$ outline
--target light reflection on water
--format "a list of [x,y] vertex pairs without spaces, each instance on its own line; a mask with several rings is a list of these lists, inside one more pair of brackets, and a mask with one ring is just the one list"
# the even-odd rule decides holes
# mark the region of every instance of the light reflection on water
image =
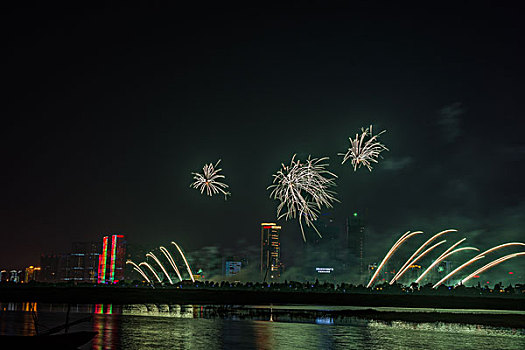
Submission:
[[[256,319],[232,315],[226,318],[214,317],[203,306],[191,305],[156,305],[152,304],[126,305],[97,304],[93,305],[71,305],[70,321],[74,321],[88,314],[93,314],[93,321],[75,327],[70,330],[94,330],[99,333],[90,344],[85,345],[80,349],[129,349],[133,350],[152,349],[248,349],[269,350],[282,349],[286,350],[311,349],[404,349],[413,348],[452,349],[525,349],[525,331],[470,325],[434,323],[383,322],[349,318],[342,324],[330,317],[315,317],[309,320],[303,319],[292,320],[279,317]],[[0,303],[0,334],[19,334],[32,335],[35,331],[30,309],[37,306],[26,303]],[[51,327],[64,323],[68,305],[38,304],[39,323]]]

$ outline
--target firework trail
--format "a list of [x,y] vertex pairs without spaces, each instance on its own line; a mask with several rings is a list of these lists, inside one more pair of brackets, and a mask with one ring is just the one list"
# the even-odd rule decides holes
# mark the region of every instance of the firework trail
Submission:
[[482,255],[478,255],[473,258],[469,260],[451,272],[439,281],[431,288],[436,289],[440,286],[440,285],[446,281],[455,274],[464,268],[478,260],[483,258],[486,256]]
[[132,265],[134,270],[140,273],[142,276],[147,282],[151,284],[151,280],[149,279],[145,273],[137,264],[130,260],[129,260],[125,262],[127,263],[125,264],[130,264]]
[[151,265],[146,262],[142,262],[138,264],[140,265],[138,266],[143,266],[143,265],[149,268],[149,269],[153,274],[156,278],[159,283],[163,283],[162,282],[160,278],[156,272],[152,267]]
[[222,179],[226,177],[218,173],[223,170],[217,167],[221,161],[220,158],[214,166],[211,162],[210,164],[205,164],[203,168],[203,174],[197,173],[192,173],[194,181],[190,186],[191,187],[200,190],[201,194],[203,194],[205,190],[208,196],[221,193],[224,194],[226,200],[228,195],[231,195],[231,193],[226,191],[229,186],[217,180]]
[[480,268],[468,276],[459,283],[463,284],[475,276],[505,261],[516,257],[525,255],[525,252],[518,252],[520,253],[516,253],[510,254],[495,260],[491,262]]
[[160,245],[160,249],[173,268],[177,275],[180,281],[182,281],[182,278],[180,273],[173,258],[169,252],[165,247],[161,246]]
[[511,242],[503,244],[491,248],[479,254],[480,255],[484,255],[492,252],[499,249],[511,246],[525,246],[525,243],[517,242]]
[[466,238],[463,238],[454,244],[446,250],[431,264],[415,282],[418,283],[431,269],[441,261],[449,255],[446,254],[451,251],[457,246],[466,240]]
[[467,266],[476,261],[482,258],[487,254],[499,249],[511,246],[517,246],[515,245],[525,246],[525,244],[520,242],[510,242],[493,247],[481,253],[480,253],[465,263],[453,271],[443,279],[433,286],[433,288],[437,288],[440,284],[453,275],[457,272],[459,272],[462,268]]
[[424,233],[421,231],[417,231],[410,233],[410,231],[408,231],[400,237],[398,240],[391,248],[385,256],[384,258],[378,267],[376,271],[369,282],[366,287],[368,288],[370,287],[382,268],[388,260],[399,247],[400,246],[407,240],[414,235]]
[[462,242],[464,239],[454,245],[446,251],[439,257],[417,278],[415,282],[418,283],[424,278],[424,276],[428,274],[435,266],[448,257],[458,252],[468,250],[473,250],[478,251],[480,250],[474,247],[464,247],[460,248],[450,251],[451,248],[453,248]]
[[372,130],[372,124],[370,127],[361,129],[361,135],[357,134],[355,135],[355,139],[349,138],[350,146],[346,153],[337,153],[343,157],[342,165],[350,158],[355,172],[361,165],[366,166],[370,172],[372,169],[371,162],[378,163],[377,159],[382,151],[389,149],[379,142],[378,141],[379,136],[385,132],[385,130],[374,136]]
[[402,270],[398,271],[398,276],[389,283],[392,284],[394,283],[392,281],[395,281],[402,277],[405,272],[414,264],[435,248],[442,244],[446,242],[446,240],[442,240],[434,245],[427,249],[413,260]]
[[430,238],[415,251],[412,255],[398,271],[398,272],[392,279],[389,284],[391,285],[397,280],[407,267],[413,264],[413,260],[417,255],[422,250],[429,244],[433,241],[438,237],[444,234],[451,232],[457,232],[457,230],[455,229],[448,229],[440,232],[436,234]]
[[171,244],[175,245],[182,257],[186,265],[187,269],[188,272],[192,281],[195,282],[195,280],[193,276],[193,274],[191,270],[187,260],[181,249],[175,242],[171,242]]
[[154,259],[156,263],[160,266],[165,275],[168,279],[171,285],[173,282],[166,270],[157,257],[151,252],[150,252],[146,254],[146,257],[150,257]]
[[282,168],[277,173],[273,175],[274,179],[272,184],[266,189],[271,190],[270,198],[281,201],[277,208],[277,215],[278,219],[285,218],[285,220],[292,218],[298,218],[299,223],[304,242],[306,239],[303,226],[303,219],[308,227],[313,227],[317,234],[322,237],[313,223],[318,217],[322,207],[333,208],[332,203],[339,201],[335,198],[336,192],[330,189],[336,186],[335,181],[337,176],[326,169],[328,157],[318,158],[313,158],[309,157],[304,163],[295,159],[296,155],[294,154],[289,165],[282,164]]

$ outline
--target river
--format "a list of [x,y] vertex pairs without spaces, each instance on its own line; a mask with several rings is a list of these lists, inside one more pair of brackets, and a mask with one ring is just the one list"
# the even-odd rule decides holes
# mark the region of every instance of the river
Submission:
[[[268,350],[281,349],[285,350],[314,349],[433,349],[525,349],[525,330],[449,323],[431,323],[387,322],[349,318],[343,320],[326,317],[311,317],[308,312],[292,317],[264,313],[258,314],[251,311],[221,313],[222,307],[208,307],[193,305],[95,305],[70,305],[70,322],[92,313],[92,321],[72,327],[71,331],[94,330],[99,334],[81,349],[137,349],[251,349]],[[31,310],[36,309],[40,331],[65,323],[67,304],[0,303],[0,335],[31,335],[36,332]],[[268,310],[269,306],[259,306]]]

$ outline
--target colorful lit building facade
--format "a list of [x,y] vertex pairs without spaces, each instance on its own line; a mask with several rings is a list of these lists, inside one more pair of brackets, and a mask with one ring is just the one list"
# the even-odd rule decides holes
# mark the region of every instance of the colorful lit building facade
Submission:
[[278,226],[274,223],[261,223],[261,259],[260,268],[261,276],[265,279],[278,279],[283,271],[283,266],[281,258],[280,236],[281,226]]
[[103,237],[102,248],[102,252],[99,257],[97,280],[98,284],[113,284],[124,279],[125,264],[126,256],[126,243],[124,235],[112,235]]
[[29,283],[31,281],[39,281],[39,279],[41,268],[39,267],[30,266],[25,269],[25,276],[24,281],[25,283]]

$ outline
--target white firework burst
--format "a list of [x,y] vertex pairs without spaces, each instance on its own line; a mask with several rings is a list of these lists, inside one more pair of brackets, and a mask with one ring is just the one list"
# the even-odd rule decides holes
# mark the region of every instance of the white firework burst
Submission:
[[229,186],[222,182],[218,181],[220,179],[224,179],[225,175],[219,174],[222,170],[221,168],[217,168],[221,160],[219,159],[215,165],[211,164],[205,164],[203,168],[203,174],[197,173],[192,173],[194,181],[190,186],[191,187],[200,190],[201,194],[203,194],[205,190],[208,196],[210,196],[221,193],[224,194],[226,200],[228,195],[231,195],[231,193],[226,191]]
[[366,166],[370,172],[372,169],[371,163],[378,163],[378,157],[380,157],[380,153],[385,150],[388,151],[387,147],[379,142],[378,141],[379,136],[385,132],[385,129],[376,135],[373,135],[372,130],[372,124],[370,127],[361,129],[361,135],[357,134],[355,135],[355,139],[349,138],[350,146],[346,153],[337,153],[343,157],[342,165],[350,158],[355,172],[361,165]]
[[298,218],[303,238],[306,242],[302,221],[303,219],[308,227],[312,226],[319,236],[322,237],[313,223],[318,218],[322,205],[332,209],[332,202],[337,201],[335,197],[336,192],[329,189],[336,185],[334,180],[338,177],[325,168],[329,165],[323,161],[328,160],[328,157],[318,158],[311,158],[311,155],[303,164],[300,160],[296,160],[294,154],[289,165],[282,164],[282,168],[274,176],[273,184],[267,188],[272,189],[270,197],[279,200],[280,203],[277,208],[277,215],[278,219]]

